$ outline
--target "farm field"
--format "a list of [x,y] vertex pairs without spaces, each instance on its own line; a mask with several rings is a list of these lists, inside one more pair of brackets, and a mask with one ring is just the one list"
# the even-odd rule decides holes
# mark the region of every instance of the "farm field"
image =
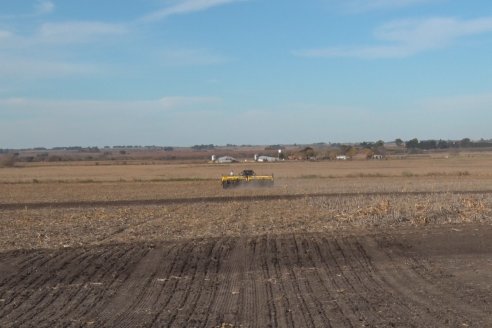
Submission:
[[[492,324],[492,155],[491,156],[390,160],[386,161],[243,163],[227,165],[195,164],[104,165],[70,165],[32,166],[0,169],[0,326],[143,327],[418,327],[426,326],[485,327]],[[219,175],[252,167],[257,173],[275,174],[274,188],[222,190]]]

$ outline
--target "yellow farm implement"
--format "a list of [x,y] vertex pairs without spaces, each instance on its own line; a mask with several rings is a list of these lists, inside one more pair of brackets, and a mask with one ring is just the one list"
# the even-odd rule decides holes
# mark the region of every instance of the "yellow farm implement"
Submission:
[[230,175],[223,175],[221,179],[222,186],[224,189],[229,188],[239,187],[246,186],[251,186],[268,187],[273,186],[274,182],[273,174],[271,175],[256,175],[253,170],[243,170],[239,175],[235,175],[231,173]]

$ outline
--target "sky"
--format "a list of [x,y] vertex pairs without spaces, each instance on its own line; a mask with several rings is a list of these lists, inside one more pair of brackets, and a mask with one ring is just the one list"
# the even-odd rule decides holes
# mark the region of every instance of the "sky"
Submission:
[[404,139],[491,139],[492,133],[492,3],[484,0],[168,0],[2,0],[0,4],[0,148],[128,145],[190,146],[200,144],[302,144],[320,142],[350,142]]

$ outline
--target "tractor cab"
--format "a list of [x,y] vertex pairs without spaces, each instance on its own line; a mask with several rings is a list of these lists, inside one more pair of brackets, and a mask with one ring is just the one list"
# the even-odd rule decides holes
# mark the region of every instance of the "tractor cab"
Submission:
[[254,171],[252,170],[244,170],[239,174],[244,177],[249,177],[254,176],[256,175]]

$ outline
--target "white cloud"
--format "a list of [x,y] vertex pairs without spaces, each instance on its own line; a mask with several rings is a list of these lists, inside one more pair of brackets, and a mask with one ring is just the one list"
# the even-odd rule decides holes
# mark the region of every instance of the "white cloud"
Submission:
[[397,9],[401,8],[421,4],[435,2],[440,0],[344,0],[341,4],[341,6],[350,12],[362,12],[374,10]]
[[0,47],[15,49],[27,49],[37,47],[41,45],[54,45],[65,44],[88,43],[124,35],[128,33],[127,27],[123,25],[98,22],[76,21],[70,21],[59,23],[45,23],[39,26],[33,34],[24,36],[19,34],[15,34],[5,30],[0,30]]
[[0,76],[3,78],[10,78],[21,79],[26,78],[33,79],[42,78],[61,77],[75,75],[83,75],[94,74],[100,71],[100,69],[94,65],[90,64],[73,63],[54,60],[14,57],[16,58],[0,56]]
[[11,32],[3,30],[0,30],[0,42],[2,39],[6,39],[12,36]]
[[41,25],[37,38],[38,42],[63,43],[80,43],[93,41],[100,38],[122,35],[126,33],[127,29],[123,25],[98,22],[85,22],[80,22],[48,23]]
[[374,35],[375,39],[385,44],[364,46],[346,46],[338,47],[318,48],[294,51],[293,55],[304,57],[350,57],[371,59],[380,58],[399,58],[406,57],[434,49],[443,48],[451,45],[458,39],[469,36],[492,32],[492,17],[487,17],[468,20],[461,20],[453,18],[439,17],[419,20],[403,20],[391,22],[381,26],[375,30]]
[[15,19],[32,18],[52,13],[55,9],[55,6],[53,2],[48,0],[37,0],[34,5],[33,9],[34,10],[29,13],[17,14],[10,14],[0,15],[1,20],[2,19]]
[[155,21],[166,18],[173,15],[179,15],[191,13],[206,10],[210,8],[225,5],[231,3],[238,2],[244,0],[182,0],[171,6],[164,8],[149,14],[141,18],[140,20],[150,22]]
[[45,45],[71,44],[95,42],[129,34],[128,26],[121,24],[116,24],[93,21],[67,21],[56,23],[44,23],[36,27],[33,33],[24,35],[13,33],[7,30],[0,30],[0,47],[7,47],[13,49],[23,49]]
[[5,111],[7,110],[16,112],[21,111],[32,113],[37,113],[41,112],[45,114],[50,113],[58,115],[79,113],[82,114],[92,114],[96,113],[101,116],[104,112],[121,115],[127,115],[132,113],[151,112],[167,111],[207,105],[215,105],[221,103],[222,99],[215,97],[199,97],[171,96],[155,100],[133,101],[109,101],[87,100],[44,100],[38,99],[16,98],[0,99],[0,107]]
[[0,50],[4,50],[0,54],[0,78],[31,79],[73,76],[73,75],[84,76],[102,73],[102,68],[95,64],[68,59],[67,54],[71,51],[66,47],[60,49],[60,45],[84,43],[92,43],[124,35],[127,31],[126,26],[96,22],[66,22],[62,23],[43,23],[33,35],[23,36],[4,30],[0,30]]
[[32,35],[24,36],[12,33],[6,30],[0,30],[0,78],[31,79],[61,77],[77,75],[84,76],[99,74],[104,70],[100,65],[69,59],[71,50],[67,47],[59,47],[71,44],[96,43],[125,35],[128,31],[126,27],[122,25],[97,22],[72,21],[59,23],[43,23]]
[[38,0],[35,6],[36,13],[39,15],[42,15],[50,13],[54,11],[55,7],[54,3],[52,1],[42,0]]
[[212,65],[221,64],[225,62],[229,61],[229,59],[222,55],[211,52],[206,49],[170,49],[162,52],[159,58],[162,65],[167,66],[197,66]]

